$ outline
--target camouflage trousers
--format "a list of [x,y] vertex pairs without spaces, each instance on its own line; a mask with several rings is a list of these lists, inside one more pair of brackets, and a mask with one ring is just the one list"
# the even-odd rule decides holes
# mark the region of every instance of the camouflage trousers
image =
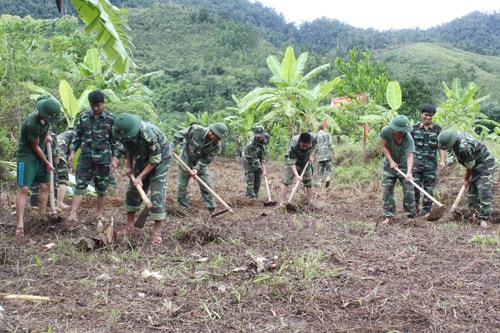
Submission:
[[[318,172],[318,182],[322,182],[323,179],[331,179],[332,174],[333,170],[333,164],[331,159],[329,160],[323,161],[319,161],[317,162]],[[327,178],[323,178],[323,175],[327,176],[325,177]]]
[[[142,180],[144,192],[147,192],[149,188],[151,192],[151,201],[152,205],[151,212],[151,219],[155,221],[160,221],[166,219],[166,195],[168,174],[172,159],[170,158],[163,160],[157,164],[155,168]],[[137,212],[141,207],[142,199],[139,193],[131,181],[130,181],[127,188],[125,203],[126,212]],[[137,175],[141,172],[144,166],[135,164],[134,167],[134,174]]]
[[[412,172],[414,182],[420,186],[432,196],[434,196],[434,188],[437,181],[437,164],[421,164],[413,167]],[[431,212],[433,201],[423,194],[422,204],[422,208],[421,212],[424,214]],[[420,198],[421,192],[416,188],[414,188],[415,196],[415,201],[416,207],[419,207],[420,202]]]
[[79,161],[76,171],[76,184],[74,192],[75,195],[82,195],[86,194],[88,185],[91,183],[92,179],[94,179],[95,187],[97,194],[101,196],[104,196],[108,194],[108,190],[110,173],[110,164],[102,165],[95,165],[88,163],[85,161]]
[[247,198],[258,198],[260,188],[262,179],[262,168],[259,168],[256,170],[250,165],[243,160],[244,175],[246,184],[246,192],[245,194]]
[[493,211],[492,206],[492,194],[493,178],[495,170],[495,165],[494,160],[488,160],[480,169],[473,169],[470,179],[467,198],[469,208],[470,208],[478,212],[478,219],[483,220],[488,220],[491,216]]
[[[394,195],[394,189],[398,178],[403,188],[403,208],[408,217],[415,217],[416,215],[415,197],[414,186],[395,170],[391,169],[389,165],[384,164],[382,176],[382,186],[383,196],[382,200],[383,206],[383,214],[387,217],[392,217],[396,215],[396,203]],[[400,170],[406,173],[406,170],[402,169]]]
[[[178,164],[179,168],[177,178],[177,193],[176,193],[178,205],[181,207],[188,208],[189,204],[187,190],[191,177],[189,172],[185,170],[183,166],[180,163]],[[200,183],[199,186],[203,202],[209,211],[214,211],[216,207],[215,197],[202,185]],[[199,169],[197,173],[198,177],[202,179],[210,188],[212,188],[208,167],[209,166],[204,166]],[[187,162],[188,166],[192,168]]]

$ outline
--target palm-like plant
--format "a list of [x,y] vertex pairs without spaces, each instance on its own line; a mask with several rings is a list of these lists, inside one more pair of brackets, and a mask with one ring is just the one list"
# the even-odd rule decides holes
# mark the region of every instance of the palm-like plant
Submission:
[[[341,78],[317,84],[313,89],[309,89],[309,81],[323,71],[329,69],[329,64],[322,65],[303,75],[308,53],[303,53],[296,59],[292,47],[288,47],[281,63],[275,55],[267,57],[267,63],[273,75],[270,80],[276,87],[257,88],[238,101],[237,111],[241,118],[246,120],[244,124],[253,124],[253,120],[262,118],[263,124],[271,128],[273,124],[278,123],[282,126],[288,127],[290,137],[302,129],[312,130],[325,118],[331,119],[329,115],[330,106],[320,107],[320,103],[334,88]],[[242,130],[249,130],[247,127]]]
[[[95,42],[98,48],[104,55],[105,59],[116,73],[124,73],[135,67],[135,66],[128,52],[131,43],[130,38],[125,30],[129,28],[123,15],[126,13],[126,9],[120,9],[114,6],[107,0],[71,0],[81,19],[85,24],[85,32],[95,35]],[[55,0],[57,7],[61,14],[62,0]]]

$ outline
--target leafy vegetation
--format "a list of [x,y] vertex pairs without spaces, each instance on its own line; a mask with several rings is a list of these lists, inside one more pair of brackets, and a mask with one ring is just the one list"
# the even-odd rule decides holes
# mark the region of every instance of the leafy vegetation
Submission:
[[[380,31],[358,29],[333,20],[323,19],[297,26],[285,23],[283,17],[257,3],[240,0],[225,2],[207,0],[193,1],[176,0],[165,3],[161,1],[110,1],[118,7],[105,7],[97,13],[114,13],[110,20],[116,27],[124,48],[130,47],[133,58],[117,63],[114,55],[92,48],[102,35],[86,35],[94,29],[87,20],[86,30],[72,17],[43,20],[3,16],[0,26],[3,43],[0,47],[2,81],[0,98],[6,119],[16,119],[14,130],[0,129],[15,141],[19,125],[34,105],[25,96],[46,92],[60,99],[64,106],[68,125],[85,106],[85,96],[89,89],[103,89],[109,94],[108,108],[117,113],[133,110],[144,118],[159,124],[168,136],[194,119],[208,123],[214,121],[224,121],[231,125],[231,130],[249,133],[256,122],[265,125],[272,134],[273,156],[281,156],[289,135],[304,130],[314,130],[320,122],[327,121],[329,131],[340,139],[350,142],[358,142],[362,139],[375,140],[374,134],[396,111],[387,109],[387,82],[399,82],[402,99],[397,111],[418,121],[420,105],[430,103],[441,105],[445,111],[451,98],[445,88],[457,79],[468,87],[474,85],[474,110],[480,107],[481,121],[473,124],[484,130],[493,130],[499,113],[497,86],[500,82],[497,37],[483,29],[498,21],[498,15],[475,13],[442,26],[427,30]],[[7,0],[2,10],[23,15],[28,7],[34,17],[54,17],[55,4],[26,1],[24,7]],[[466,47],[471,40],[459,43],[460,30],[454,26],[466,26],[469,33],[483,34],[474,50],[484,55],[459,50],[455,47]],[[98,17],[83,10],[77,3],[88,5],[88,1],[63,2],[63,13],[77,14],[81,17]],[[348,96],[351,102],[335,108],[330,107],[330,98]],[[460,122],[461,112],[443,124],[452,126]],[[483,15],[486,23],[475,27],[470,24]],[[12,159],[12,150],[4,149],[1,153],[3,158]],[[361,94],[370,95],[368,101],[353,98]],[[129,7],[126,23],[120,16],[126,13],[123,7]],[[485,44],[484,36],[490,36],[491,44]],[[41,12],[37,9],[48,7],[52,10]],[[454,38],[444,39],[454,30]],[[97,31],[106,32],[106,24]],[[133,61],[137,68],[127,66]],[[373,128],[368,134],[367,123]]]

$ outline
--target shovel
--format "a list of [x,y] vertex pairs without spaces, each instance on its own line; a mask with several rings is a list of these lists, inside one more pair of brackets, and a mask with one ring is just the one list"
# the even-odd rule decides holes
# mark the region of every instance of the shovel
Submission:
[[[150,200],[147,196],[143,189],[140,185],[136,184],[135,186],[139,193],[140,193],[141,197],[145,204],[145,207],[138,217],[134,224],[134,227],[139,228],[143,228],[144,225],[146,221],[152,206],[152,204]],[[136,179],[133,174],[131,175],[131,179],[134,183]]]
[[[55,203],[55,196],[54,191],[55,193],[54,184],[54,172],[52,169],[49,173],[49,196],[50,210],[51,210],[50,214],[53,215],[57,215],[57,209]],[[46,148],[47,146],[47,151],[48,159],[52,167],[53,165],[52,148],[50,143],[48,142],[47,141]]]
[[[433,206],[431,211],[428,217],[427,216],[427,221],[436,221],[440,219],[444,213],[445,209],[445,206],[433,197],[421,187],[418,185],[412,180],[407,180],[411,183],[422,193],[435,203],[438,206]],[[396,168],[396,169],[402,176],[406,177],[406,176],[400,169]]]
[[268,197],[268,202],[265,202],[264,204],[265,208],[267,206],[274,206],[278,203],[276,201],[272,201],[271,198],[271,196],[269,186],[267,175],[267,172],[266,171],[263,163],[262,162],[262,167],[264,172],[266,175],[267,176],[264,176],[266,188],[267,193]]
[[466,189],[466,186],[464,185],[462,185],[461,189],[450,210],[450,213],[454,213]]
[[[292,204],[291,202],[295,193],[297,192],[298,187],[302,181],[298,180],[300,181],[297,181],[293,188],[289,198],[286,203],[286,209],[292,211],[296,211],[298,210],[297,206]],[[305,166],[300,176],[303,177],[308,167],[309,163],[309,161],[307,161]]]
[[[206,189],[218,200],[222,203],[221,204],[226,208],[224,210],[211,214],[210,218],[217,216],[229,211],[229,212],[233,213],[234,212],[232,208],[212,189],[202,180],[199,176],[195,175],[195,179]],[[174,152],[173,153],[174,158],[186,169],[186,170],[190,172],[192,171],[186,163]]]

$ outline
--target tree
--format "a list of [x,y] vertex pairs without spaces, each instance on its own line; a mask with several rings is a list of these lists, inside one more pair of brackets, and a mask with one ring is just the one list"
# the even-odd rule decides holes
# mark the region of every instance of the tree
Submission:
[[489,131],[487,125],[498,127],[499,125],[496,121],[489,119],[486,115],[481,112],[481,104],[488,100],[490,96],[484,96],[474,100],[474,96],[477,91],[477,86],[474,82],[470,82],[463,88],[459,79],[455,78],[452,83],[451,90],[443,81],[443,86],[447,99],[437,109],[436,116],[434,117],[435,121],[445,128],[452,128],[473,134],[476,132],[486,135]]
[[238,113],[245,121],[246,126],[253,124],[253,120],[262,118],[262,123],[270,128],[276,123],[288,129],[287,133],[290,137],[303,130],[315,130],[318,124],[327,117],[333,125],[333,120],[330,115],[331,108],[327,106],[320,106],[320,102],[332,91],[339,82],[340,78],[329,81],[322,81],[309,90],[310,81],[323,71],[329,69],[329,64],[319,66],[304,75],[304,70],[308,54],[303,52],[298,58],[295,57],[293,47],[289,46],[286,50],[281,62],[273,55],[267,57],[267,64],[272,73],[270,80],[276,87],[257,87],[240,100],[236,100],[238,104]]
[[[126,9],[120,9],[114,6],[107,0],[71,0],[80,17],[86,26],[85,31],[95,36],[95,43],[105,56],[105,59],[110,65],[113,70],[118,73],[123,73],[128,71],[135,66],[128,52],[129,46],[131,41],[124,29],[129,29],[124,16]],[[63,0],[55,0],[57,6],[60,14]]]

